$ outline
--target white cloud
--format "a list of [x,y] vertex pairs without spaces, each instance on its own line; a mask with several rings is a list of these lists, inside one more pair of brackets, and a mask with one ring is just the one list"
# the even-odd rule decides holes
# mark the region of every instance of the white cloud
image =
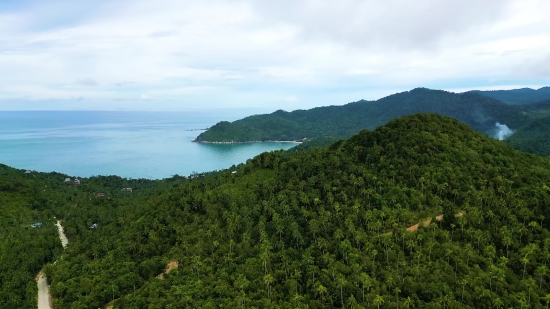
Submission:
[[[151,104],[163,109],[162,102],[172,101],[185,106],[249,106],[272,105],[275,110],[283,98],[301,98],[290,103],[303,107],[324,104],[341,104],[363,98],[369,99],[418,86],[435,86],[447,89],[461,89],[468,80],[473,88],[541,84],[550,81],[548,54],[550,26],[544,13],[550,11],[550,2],[543,0],[526,0],[450,1],[421,0],[413,2],[402,0],[379,1],[345,0],[337,2],[325,0],[311,1],[208,0],[197,2],[169,0],[136,0],[81,2],[54,0],[44,4],[36,4],[0,14],[0,71],[10,73],[0,75],[0,100],[23,98],[39,100],[86,98],[74,103],[83,106],[92,100],[108,100],[115,108],[133,106],[120,99],[138,101],[141,107]],[[155,104],[143,97],[155,97]],[[0,109],[11,103],[0,102]]]
[[91,87],[95,87],[99,85],[99,84],[96,80],[89,78],[85,78],[77,81],[78,84],[85,86]]

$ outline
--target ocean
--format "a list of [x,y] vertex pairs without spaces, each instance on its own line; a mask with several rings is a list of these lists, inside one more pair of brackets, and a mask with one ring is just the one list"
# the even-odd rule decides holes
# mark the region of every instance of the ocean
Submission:
[[279,142],[240,144],[204,144],[192,142],[203,130],[223,120],[232,121],[249,115],[243,110],[234,112],[228,111],[206,112],[141,112],[119,111],[44,111],[0,112],[0,163],[20,169],[27,169],[42,172],[59,172],[71,176],[87,177],[97,175],[117,175],[123,177],[136,179],[140,178],[159,179],[170,177],[176,174],[186,176],[190,174],[225,169],[245,161],[263,152],[291,148],[296,144]]

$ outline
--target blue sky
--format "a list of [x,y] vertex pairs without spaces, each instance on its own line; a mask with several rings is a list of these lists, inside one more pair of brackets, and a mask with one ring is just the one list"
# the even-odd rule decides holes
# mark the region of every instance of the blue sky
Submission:
[[185,110],[223,108],[251,108],[268,111],[281,108],[288,110],[325,105],[338,105],[362,99],[370,100],[417,87],[462,91],[473,89],[509,89],[523,87],[539,88],[550,84],[550,24],[545,13],[550,11],[550,2],[546,0],[457,0],[377,1],[372,0],[308,1],[213,0],[193,1],[170,0],[68,1],[52,0],[48,1],[2,0],[0,7],[0,110],[81,110]]

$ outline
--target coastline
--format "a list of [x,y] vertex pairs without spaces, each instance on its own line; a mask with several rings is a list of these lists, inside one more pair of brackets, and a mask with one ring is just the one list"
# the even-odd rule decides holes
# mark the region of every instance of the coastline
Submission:
[[258,143],[290,143],[301,144],[304,142],[298,141],[285,141],[273,140],[259,141],[255,141],[235,142],[237,141],[223,142],[210,141],[198,140],[196,139],[191,142],[210,144],[239,144]]

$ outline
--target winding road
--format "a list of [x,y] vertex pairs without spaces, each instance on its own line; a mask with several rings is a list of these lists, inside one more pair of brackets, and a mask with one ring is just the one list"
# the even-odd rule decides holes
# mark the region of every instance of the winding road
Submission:
[[[37,284],[38,288],[38,309],[53,309],[51,302],[51,297],[49,291],[49,287],[47,283],[46,277],[41,271],[38,276]],[[58,220],[56,224],[58,228],[59,236],[64,249],[68,243],[68,239],[65,234],[60,220]]]

